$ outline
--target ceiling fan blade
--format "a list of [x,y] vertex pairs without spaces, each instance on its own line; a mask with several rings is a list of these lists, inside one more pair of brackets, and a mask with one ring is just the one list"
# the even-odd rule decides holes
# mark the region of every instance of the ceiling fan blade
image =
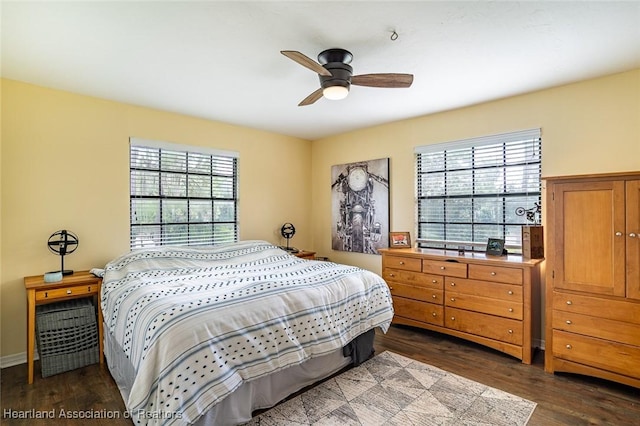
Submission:
[[326,76],[332,76],[331,72],[326,69],[321,65],[312,59],[301,53],[297,51],[289,51],[285,50],[280,52],[294,61],[307,68],[321,75]]
[[309,105],[314,103],[318,100],[323,97],[323,89],[319,88],[304,99],[297,105],[300,106],[304,106]]
[[378,74],[366,74],[353,76],[351,79],[351,84],[355,85],[386,88],[405,88],[410,87],[413,81],[413,74],[381,73]]

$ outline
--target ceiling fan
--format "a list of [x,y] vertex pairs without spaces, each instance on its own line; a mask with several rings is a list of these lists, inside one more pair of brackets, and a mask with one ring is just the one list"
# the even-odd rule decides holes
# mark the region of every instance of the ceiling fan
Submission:
[[321,87],[301,101],[297,106],[304,106],[312,104],[323,97],[334,100],[345,98],[348,94],[351,84],[355,85],[385,88],[405,88],[410,87],[413,81],[413,74],[385,73],[352,75],[353,68],[349,65],[354,57],[349,51],[339,48],[326,49],[318,55],[318,62],[297,51],[284,50],[280,52],[294,61],[318,74]]

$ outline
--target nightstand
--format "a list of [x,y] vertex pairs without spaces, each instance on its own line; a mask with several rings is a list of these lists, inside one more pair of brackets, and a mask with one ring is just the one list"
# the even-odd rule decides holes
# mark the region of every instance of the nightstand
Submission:
[[316,252],[302,250],[294,254],[296,257],[308,260],[314,260]]
[[93,275],[88,271],[78,271],[71,275],[64,276],[61,282],[49,283],[44,283],[44,275],[25,277],[24,282],[27,293],[28,310],[27,315],[27,351],[28,373],[28,383],[32,385],[34,376],[35,319],[37,305],[50,303],[82,297],[96,297],[98,316],[98,324],[99,356],[100,364],[104,364],[103,345],[103,317],[99,298],[102,279]]

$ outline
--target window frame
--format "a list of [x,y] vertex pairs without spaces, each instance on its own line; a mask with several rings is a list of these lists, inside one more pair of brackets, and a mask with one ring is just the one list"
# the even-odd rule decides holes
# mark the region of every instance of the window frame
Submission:
[[[237,242],[239,238],[238,153],[206,147],[199,147],[130,137],[129,156],[129,199],[130,249],[178,245],[198,246]],[[180,206],[181,217],[176,221],[175,213],[171,217],[162,210],[172,203]],[[200,183],[201,193],[189,193],[190,189],[196,188],[196,182]],[[149,229],[145,239],[140,239],[140,229]],[[138,213],[145,205],[149,206],[149,214]]]
[[[498,238],[507,240],[505,246],[513,253],[522,253],[521,225],[537,225],[541,224],[542,188],[541,166],[542,162],[542,140],[540,128],[519,131],[415,147],[416,185],[416,206],[417,242],[419,248],[458,249],[463,246],[466,250],[485,251],[488,238]],[[487,223],[476,221],[476,205],[482,205],[475,200],[487,199],[500,199],[502,212],[498,220]],[[503,182],[499,183],[503,191],[485,193],[477,192],[476,184],[485,182],[475,178],[481,170],[485,173],[502,171]],[[456,200],[461,204],[470,200],[467,205],[471,210],[468,221],[449,222],[447,202],[452,205]],[[480,152],[490,152],[493,147],[498,152],[498,147],[502,147],[503,156],[502,162],[492,166],[476,166],[476,156],[480,158],[479,163],[483,162]],[[452,194],[447,186],[454,172],[462,175],[464,171],[469,172],[471,180],[450,186],[457,188],[464,186],[471,189],[463,193]],[[447,163],[446,153],[467,153],[470,157],[470,166],[454,168]],[[434,196],[427,196],[427,187],[428,175],[442,173],[441,194]],[[518,167],[522,168],[520,180],[524,182],[525,190],[519,192],[510,192],[511,178],[509,174],[517,171]],[[451,238],[452,232],[447,234],[447,226],[460,229],[471,228],[471,238]],[[432,202],[431,208],[437,199],[440,204],[435,211],[442,207],[442,220],[429,220],[428,202]],[[442,165],[429,169],[424,163],[442,154]],[[513,204],[507,201],[525,199],[528,203],[515,209],[518,218],[514,220]],[[528,158],[522,151],[534,154],[534,158]],[[490,229],[500,230],[488,235]],[[485,232],[475,232],[485,226]],[[523,159],[518,162],[514,161],[520,155]],[[443,228],[434,230],[437,224]],[[439,234],[444,238],[433,238]],[[535,220],[530,222],[532,215]]]

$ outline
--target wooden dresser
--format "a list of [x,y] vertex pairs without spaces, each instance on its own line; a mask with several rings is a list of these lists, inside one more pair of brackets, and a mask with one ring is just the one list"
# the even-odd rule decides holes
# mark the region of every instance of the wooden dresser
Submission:
[[483,253],[467,253],[461,256],[455,251],[420,249],[382,249],[382,273],[391,290],[394,306],[394,323],[415,326],[448,334],[482,344],[520,359],[523,363],[530,364],[532,359],[532,345],[533,301],[539,293],[539,269],[540,259],[524,260],[519,256],[488,256]]
[[547,243],[545,367],[546,372],[569,372],[604,378],[640,388],[640,172],[633,173],[547,178]]

